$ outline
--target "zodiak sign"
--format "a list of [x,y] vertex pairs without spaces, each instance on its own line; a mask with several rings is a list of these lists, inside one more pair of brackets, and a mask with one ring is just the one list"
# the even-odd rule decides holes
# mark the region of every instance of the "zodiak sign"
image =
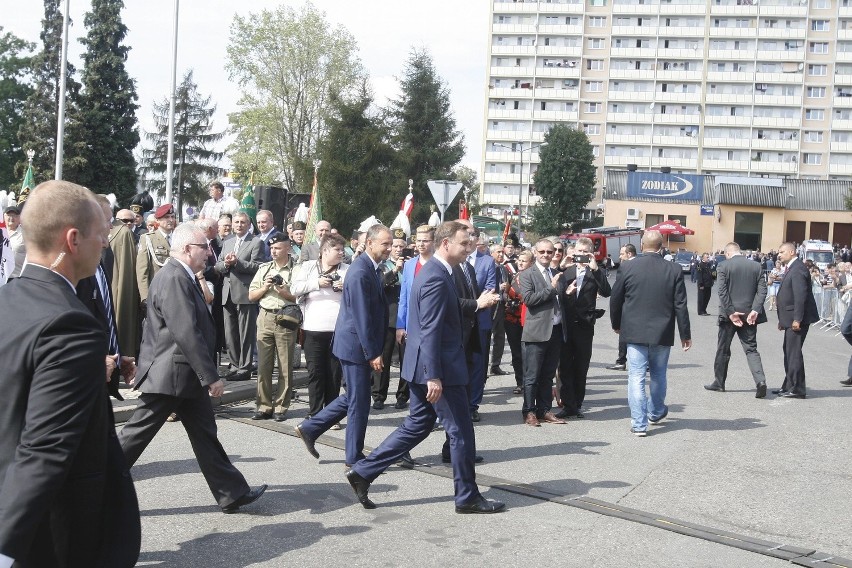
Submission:
[[704,179],[703,175],[685,174],[677,174],[650,172],[640,172],[628,172],[627,185],[627,196],[635,198],[652,197],[682,201],[702,201],[704,196],[703,185]]

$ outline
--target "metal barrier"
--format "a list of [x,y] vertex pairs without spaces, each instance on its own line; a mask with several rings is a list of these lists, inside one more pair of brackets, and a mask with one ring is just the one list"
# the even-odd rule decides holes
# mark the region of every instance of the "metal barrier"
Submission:
[[837,288],[819,288],[819,295],[817,295],[817,290],[814,288],[815,298],[817,305],[820,319],[821,329],[832,329],[840,325],[834,322],[839,295]]

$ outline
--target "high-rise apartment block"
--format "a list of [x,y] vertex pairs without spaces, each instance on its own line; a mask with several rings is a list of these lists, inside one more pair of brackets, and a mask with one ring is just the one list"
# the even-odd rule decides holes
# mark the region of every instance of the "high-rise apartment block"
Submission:
[[536,205],[532,176],[538,163],[537,147],[552,124],[563,122],[585,130],[595,150],[599,192],[603,192],[604,169],[623,169],[630,163],[643,170],[743,176],[852,179],[852,0],[492,0],[487,82],[487,102],[481,203],[501,210]]

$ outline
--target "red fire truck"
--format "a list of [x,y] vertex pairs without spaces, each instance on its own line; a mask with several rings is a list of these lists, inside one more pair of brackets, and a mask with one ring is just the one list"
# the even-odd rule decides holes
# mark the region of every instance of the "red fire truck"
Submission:
[[613,227],[598,227],[584,230],[580,233],[566,234],[561,235],[560,239],[570,244],[576,243],[579,238],[584,237],[591,239],[594,246],[594,254],[596,261],[601,262],[611,253],[613,262],[618,263],[618,254],[621,247],[627,244],[633,244],[639,252],[640,248],[642,231],[638,229]]

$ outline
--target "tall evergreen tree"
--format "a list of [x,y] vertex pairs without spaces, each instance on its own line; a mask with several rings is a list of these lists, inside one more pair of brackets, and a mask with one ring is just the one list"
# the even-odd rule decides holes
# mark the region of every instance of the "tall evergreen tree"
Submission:
[[[175,111],[174,170],[173,188],[181,204],[201,205],[207,198],[207,185],[218,172],[217,163],[224,153],[215,151],[215,144],[223,138],[224,132],[213,132],[213,116],[217,107],[211,104],[211,96],[204,97],[199,91],[191,69],[185,75],[176,90]],[[154,132],[144,132],[144,139],[152,145],[142,150],[141,170],[147,187],[153,194],[164,194],[168,149],[169,97],[153,104]]]
[[86,167],[78,173],[79,181],[97,193],[115,193],[119,203],[124,206],[136,192],[137,172],[133,152],[140,140],[135,113],[138,107],[135,84],[124,68],[130,48],[122,44],[128,30],[121,20],[122,0],[92,0],[91,11],[86,13],[84,22],[88,30],[87,36],[79,41],[87,48],[83,55],[84,66],[81,76],[84,89],[80,104],[80,113],[86,146]]
[[[55,170],[57,121],[61,72],[60,64],[63,21],[59,0],[44,0],[45,13],[41,32],[42,50],[33,58],[32,93],[25,103],[22,123],[18,131],[19,146],[25,151],[31,149],[36,153],[33,162],[34,178],[37,183],[53,178]],[[80,86],[74,78],[75,70],[73,65],[66,62],[66,115],[63,172],[78,171],[85,165],[85,159],[81,153],[84,145],[80,132],[77,108]],[[15,176],[22,177],[27,167],[27,159],[21,159],[16,163]],[[65,179],[73,179],[64,175]]]
[[534,176],[536,192],[542,199],[532,212],[534,229],[540,234],[558,234],[569,224],[578,220],[583,210],[595,193],[596,171],[592,146],[586,134],[581,131],[563,124],[557,124],[548,131],[544,140],[547,144],[539,149],[540,164]]
[[0,26],[0,189],[20,189],[22,179],[15,175],[14,169],[16,162],[24,160],[25,155],[20,145],[17,134],[23,122],[23,110],[27,99],[32,93],[32,89],[28,82],[28,78],[31,72],[32,56],[26,54],[34,49],[35,45],[7,32],[3,33]]
[[449,90],[437,74],[430,54],[424,50],[413,49],[407,62],[401,82],[401,98],[391,102],[390,113],[393,123],[393,144],[399,155],[398,184],[410,178],[414,180],[415,211],[412,215],[412,220],[425,221],[429,216],[429,205],[434,202],[426,182],[430,179],[451,179],[452,170],[460,161],[465,152],[463,136],[456,128],[456,122],[450,109]]

